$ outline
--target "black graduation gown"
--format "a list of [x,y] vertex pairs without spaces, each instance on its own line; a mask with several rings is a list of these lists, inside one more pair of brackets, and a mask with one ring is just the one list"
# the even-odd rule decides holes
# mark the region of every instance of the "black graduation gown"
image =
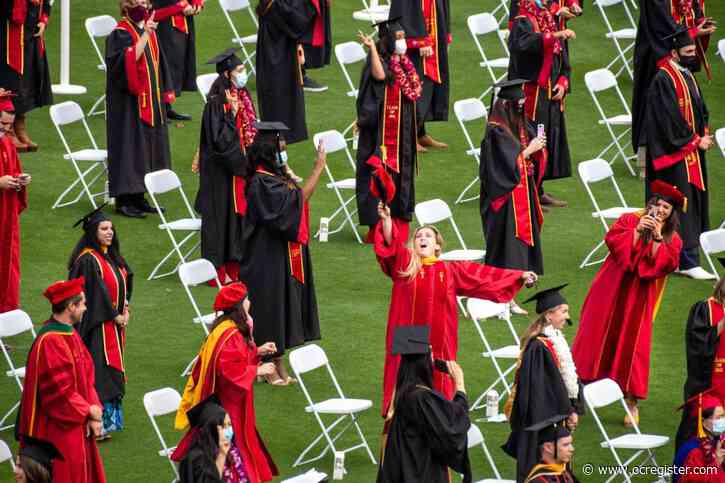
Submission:
[[470,426],[468,402],[465,393],[457,392],[452,401],[448,401],[442,394],[424,387],[419,387],[414,390],[395,408],[377,478],[377,483],[449,483],[449,469],[464,475],[464,483],[471,482],[471,472],[467,446],[467,432]]
[[[707,191],[701,191],[688,182],[686,162],[681,161],[667,168],[656,171],[653,166],[652,160],[678,151],[691,141],[693,132],[686,122],[680,111],[674,85],[667,73],[659,71],[649,87],[645,115],[647,138],[646,175],[646,200],[651,194],[649,187],[652,181],[659,179],[677,187],[687,198],[687,213],[680,213],[680,226],[679,233],[683,241],[683,249],[694,250],[699,247],[699,237],[702,232],[709,230],[709,199]],[[709,119],[707,107],[694,77],[686,70],[683,75],[688,85],[693,107],[697,135],[703,136]],[[706,154],[704,150],[699,150],[700,159],[704,183],[706,190],[708,185]]]
[[505,453],[517,460],[517,482],[523,483],[538,460],[538,432],[526,431],[526,428],[558,415],[568,415],[575,411],[581,414],[583,407],[581,403],[582,389],[578,400],[569,399],[568,392],[552,354],[543,341],[547,336],[542,334],[529,340],[523,354],[520,367],[517,371],[515,396],[509,421],[511,428],[510,436],[502,448]]
[[278,176],[258,173],[250,179],[246,193],[248,205],[247,213],[243,220],[243,251],[239,277],[247,284],[251,306],[251,314],[255,321],[253,336],[257,346],[272,341],[276,346],[280,355],[286,350],[321,338],[311,259],[308,245],[300,245],[305,284],[292,277],[288,243],[296,241],[303,216],[304,203],[302,189],[291,187]]
[[0,3],[0,86],[15,93],[13,103],[17,114],[23,114],[33,109],[52,104],[53,100],[49,70],[46,52],[42,50],[42,41],[38,37],[34,37],[41,16],[50,16],[51,8],[49,0],[44,0],[41,6],[27,0],[27,12],[23,32],[23,44],[24,68],[22,76],[7,64],[8,46],[8,30],[7,25],[12,17],[13,0],[6,0]]
[[[512,191],[522,180],[517,163],[517,159],[523,148],[518,140],[500,126],[489,124],[481,146],[481,160],[479,176],[481,183],[480,210],[483,230],[486,241],[486,253],[485,264],[501,268],[533,271],[538,274],[543,274],[543,257],[540,234],[541,228],[537,214],[536,199],[536,179],[533,173],[528,176],[529,192],[529,210],[531,218],[534,245],[530,246],[516,237],[515,208],[511,197],[497,212],[493,209],[492,202]],[[535,128],[529,123],[529,136],[533,139],[536,134]]]
[[[571,177],[571,161],[562,102],[549,99],[549,88],[539,88],[534,121],[535,125],[541,123],[545,125],[547,140],[548,161],[543,179],[548,180]],[[527,17],[519,16],[514,20],[508,43],[511,55],[508,75],[508,79],[523,79],[536,84],[543,61],[543,33],[535,32],[531,22]],[[549,78],[552,90],[561,76],[569,80],[571,72],[566,44],[561,42],[562,49],[559,55],[554,55],[552,66]]]
[[247,168],[247,159],[240,146],[240,135],[233,113],[225,111],[226,96],[224,90],[230,88],[229,80],[220,75],[211,87],[204,110],[202,120],[199,153],[199,187],[194,208],[201,214],[202,221],[201,238],[201,249],[202,257],[209,260],[218,268],[228,261],[241,261],[242,245],[242,217],[235,212],[233,176],[246,176]]
[[328,5],[328,0],[319,0],[320,13],[324,28],[324,42],[322,46],[316,47],[312,45],[313,27],[316,20],[316,16],[309,29],[302,38],[302,40],[305,56],[305,62],[304,67],[307,69],[316,69],[330,64],[331,59],[332,47],[331,18],[330,8]]
[[[448,37],[450,33],[450,0],[435,0],[437,23],[437,45],[441,83],[437,84],[423,74],[423,60],[419,53],[419,49],[408,48],[407,54],[415,66],[422,83],[423,91],[421,98],[417,102],[417,123],[420,130],[426,121],[447,121],[449,113],[449,94],[450,90],[448,52]],[[428,36],[421,0],[392,0],[390,6],[390,13],[389,18],[402,17],[399,22],[405,31],[406,38],[424,38]]]
[[[89,252],[78,257],[74,263],[69,273],[69,279],[77,278],[83,276],[85,280],[84,291],[86,299],[86,311],[81,322],[75,327],[83,340],[94,362],[96,391],[101,402],[111,402],[125,395],[125,378],[123,373],[108,365],[105,360],[103,328],[102,324],[107,321],[112,320],[122,312],[124,302],[131,299],[133,275],[129,270],[127,277],[126,287],[127,291],[123,294],[123,284],[119,284],[119,290],[118,305],[113,304],[97,262]],[[104,259],[110,264],[114,271],[117,279],[121,279],[119,268],[107,255]]]
[[[188,34],[172,26],[171,18],[158,22],[157,33],[159,43],[164,52],[170,75],[174,92],[178,96],[184,91],[197,91],[196,78],[195,23],[194,16],[185,16]],[[176,0],[152,0],[153,9],[167,8],[179,2]]]
[[[356,197],[359,220],[361,225],[373,226],[378,222],[377,206],[380,199],[372,195],[369,187],[372,170],[366,162],[373,155],[381,157],[381,152],[385,90],[385,82],[393,82],[393,77],[385,60],[381,58],[387,81],[378,81],[373,78],[371,71],[370,56],[362,72],[356,104],[357,116],[357,125],[359,130],[358,147],[356,158]],[[402,103],[399,146],[399,173],[388,170],[396,186],[396,194],[390,204],[391,216],[408,221],[412,220],[415,204],[415,188],[414,181],[417,159],[416,145],[417,141],[415,112],[417,106],[402,95]]]
[[186,455],[179,464],[179,483],[223,483],[223,480],[220,476],[215,463],[208,460],[199,448],[192,448]]
[[[111,196],[145,193],[144,176],[150,172],[171,167],[171,160],[168,129],[164,104],[160,94],[174,89],[165,60],[163,49],[160,49],[160,58],[158,76],[151,75],[152,93],[150,101],[153,105],[154,127],[141,120],[139,114],[138,99],[128,91],[128,81],[125,64],[125,50],[133,45],[131,34],[117,27],[107,38],[105,57],[107,68],[107,86],[106,93],[107,112],[106,116],[109,190]],[[150,48],[148,43],[144,51],[149,66],[153,64]]]
[[297,54],[297,46],[303,36],[311,28],[316,12],[309,0],[270,0],[265,11],[259,18],[256,61],[257,91],[260,120],[272,122],[283,122],[291,130],[285,133],[286,143],[291,144],[308,138],[305,116],[305,107],[301,71]]
[[663,38],[674,33],[678,27],[671,14],[671,0],[639,0],[640,14],[634,51],[634,57],[632,109],[632,147],[636,153],[639,146],[647,145],[647,131],[645,121],[645,114],[648,89],[658,70],[656,63],[660,59],[669,54],[670,48]]

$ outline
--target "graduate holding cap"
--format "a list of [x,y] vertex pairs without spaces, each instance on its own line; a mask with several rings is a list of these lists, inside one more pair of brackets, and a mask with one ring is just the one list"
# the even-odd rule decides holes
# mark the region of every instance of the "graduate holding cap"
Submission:
[[55,446],[47,441],[41,440],[34,438],[26,438],[24,446],[19,449],[14,470],[14,476],[17,483],[51,483],[53,475],[53,460],[57,459],[62,460],[63,458]]
[[82,320],[76,327],[94,361],[96,389],[104,409],[102,439],[110,438],[110,433],[124,428],[122,402],[125,392],[126,370],[125,359],[126,328],[130,320],[129,303],[132,292],[133,273],[120,251],[120,245],[116,229],[109,217],[102,210],[105,204],[74,223],[74,227],[80,226],[83,233],[73,250],[68,261],[69,279],[83,277],[87,309]]
[[524,482],[529,483],[580,483],[571,471],[571,463],[574,451],[573,437],[566,424],[567,415],[557,415],[526,428],[526,431],[536,434],[539,448],[539,463],[531,471]]
[[543,274],[543,257],[540,232],[544,220],[538,192],[547,158],[545,133],[541,138],[537,136],[536,128],[532,121],[526,118],[524,111],[525,95],[523,89],[526,80],[516,79],[495,84],[498,90],[489,112],[488,122],[481,148],[480,180],[481,184],[480,208],[483,230],[486,240],[486,264],[501,268],[525,270]]
[[[463,483],[472,482],[467,446],[467,433],[470,426],[469,411],[463,372],[455,361],[440,361],[442,367],[434,367],[430,343],[430,327],[422,325],[412,325],[396,328],[391,351],[401,359],[395,390],[395,401],[377,477],[377,483],[448,483],[450,470],[463,475]],[[453,380],[456,391],[453,400],[433,389],[433,372],[445,370],[444,376]]]
[[242,257],[242,218],[247,211],[246,194],[246,181],[250,173],[247,150],[256,137],[256,114],[252,98],[246,86],[248,73],[245,65],[236,54],[238,48],[230,48],[206,62],[215,65],[219,76],[211,86],[204,109],[201,127],[198,168],[200,176],[195,208],[202,218],[201,241],[202,257],[212,262],[217,270],[219,279],[223,283],[239,281],[239,263]]
[[539,460],[538,449],[539,445],[537,432],[526,429],[558,415],[565,415],[565,425],[572,431],[577,427],[579,416],[584,413],[583,392],[568,344],[562,331],[566,324],[571,325],[568,303],[560,292],[567,284],[541,290],[524,302],[536,301],[536,312],[540,316],[528,328],[521,339],[521,350],[514,380],[514,386],[504,409],[511,427],[511,433],[502,450],[517,461],[517,482],[523,483]]
[[[650,188],[652,195],[644,210],[623,215],[611,226],[604,239],[610,253],[594,278],[582,307],[580,324],[572,349],[581,379],[586,383],[605,378],[613,379],[620,385],[635,421],[640,419],[636,401],[647,398],[653,325],[663,294],[667,275],[677,269],[682,242],[677,232],[678,218],[687,201],[675,187],[662,182],[655,182]],[[625,426],[633,422],[625,414]]]
[[254,339],[257,344],[275,342],[278,353],[274,356],[278,374],[270,381],[280,385],[293,382],[283,365],[281,358],[285,351],[321,337],[312,265],[308,244],[310,239],[309,224],[309,201],[315,190],[326,162],[324,146],[320,143],[312,172],[301,187],[288,174],[285,136],[288,128],[282,123],[261,122],[256,125],[258,133],[254,142],[247,150],[252,174],[247,183],[247,212],[243,220],[243,251],[239,277],[249,286],[253,315],[257,323]]

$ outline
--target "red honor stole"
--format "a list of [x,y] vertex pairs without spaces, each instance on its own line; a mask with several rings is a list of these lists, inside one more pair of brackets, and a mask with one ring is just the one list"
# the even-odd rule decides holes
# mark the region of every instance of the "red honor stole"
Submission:
[[449,346],[448,327],[444,310],[446,306],[447,290],[447,281],[445,263],[434,257],[422,258],[422,265],[419,272],[413,281],[413,296],[411,324],[418,325],[428,325],[431,329],[430,340],[434,351],[433,356],[437,358],[447,358],[453,356],[453,351]]
[[316,15],[313,27],[312,38],[312,47],[321,47],[324,45],[325,37],[324,21],[321,13],[320,2],[322,0],[310,0],[316,12]]
[[[698,56],[702,63],[707,75],[708,79],[712,81],[712,76],[711,67],[705,54],[708,47],[710,36],[696,37],[697,27],[694,11],[692,7],[693,0],[671,0],[670,4],[672,17],[677,24],[684,24],[688,29],[695,43]],[[703,14],[705,10],[705,2],[702,0],[700,4]]]
[[[246,147],[252,144],[257,131],[253,124],[256,117],[252,101],[246,89],[237,89],[231,88],[237,92],[242,104],[236,115],[235,123],[240,135],[240,145],[242,153],[246,153]],[[246,191],[246,180],[241,176],[233,176],[232,183],[232,188],[234,207],[235,213],[241,216],[245,215],[247,210]],[[228,104],[224,105],[225,112],[229,112],[232,107]]]
[[382,138],[383,144],[381,148],[383,163],[396,173],[400,173],[399,162],[399,146],[400,128],[402,104],[402,93],[398,82],[388,82],[386,86],[384,100],[384,113]]
[[[143,122],[153,127],[155,123],[154,118],[154,100],[156,100],[156,108],[161,110],[160,100],[161,98],[159,72],[160,51],[156,34],[151,31],[147,45],[151,53],[151,63],[148,63],[145,51],[137,61],[135,57],[135,44],[139,41],[140,36],[136,28],[125,16],[119,22],[117,27],[126,31],[131,35],[132,45],[125,50],[125,67],[128,83],[128,88],[132,95],[137,96],[138,102],[139,116]],[[164,92],[164,101],[169,103],[175,101],[175,96],[173,92]],[[153,76],[156,84],[156,93],[152,92],[151,76]]]
[[433,55],[423,59],[423,67],[424,75],[440,85],[442,81],[440,72],[438,42],[438,24],[436,4],[436,0],[422,0],[422,7],[426,25],[426,29],[428,33],[429,45],[433,50]]
[[[695,119],[690,91],[682,72],[670,62],[668,61],[660,63],[660,69],[667,73],[674,85],[680,111],[688,125],[692,130],[695,136],[698,137],[696,132]],[[696,145],[691,151],[684,154],[684,159],[687,169],[688,182],[701,191],[705,191],[704,178],[702,170],[699,150]],[[660,164],[654,159],[655,165]]]
[[544,344],[544,345],[548,350],[551,354],[557,368],[561,368],[561,364],[557,353],[552,341],[548,337],[544,336],[538,336],[537,339]]
[[[113,267],[106,259],[106,258],[94,250],[87,248],[81,252],[80,256],[87,254],[93,257],[97,264],[101,274],[112,304],[121,315],[125,305],[125,300],[120,300],[122,293],[125,298],[126,290],[126,270],[120,267],[117,273]],[[118,326],[113,319],[102,323],[102,333],[103,347],[106,364],[120,372],[126,373],[123,359],[125,351],[125,328]]]
[[[725,339],[721,338],[717,348],[713,362],[711,387],[717,388],[716,393],[720,396],[725,389]],[[711,297],[707,300],[708,310],[711,326],[715,328],[725,315],[725,307]]]
[[518,18],[525,18],[529,20],[535,33],[542,33],[543,53],[542,63],[537,82],[538,87],[546,87],[549,92],[549,98],[551,98],[551,85],[550,78],[554,55],[559,55],[562,49],[561,44],[553,35],[556,28],[551,12],[544,8],[539,9],[532,0],[521,0]]
[[[24,73],[25,62],[24,55],[24,42],[25,24],[29,2],[37,6],[40,10],[40,22],[47,24],[48,18],[43,12],[43,0],[14,0],[12,8],[11,17],[7,22],[6,27],[7,31],[6,36],[6,63],[14,70],[22,76]],[[42,36],[37,38],[40,50],[40,56],[44,55],[45,49],[44,40]]]

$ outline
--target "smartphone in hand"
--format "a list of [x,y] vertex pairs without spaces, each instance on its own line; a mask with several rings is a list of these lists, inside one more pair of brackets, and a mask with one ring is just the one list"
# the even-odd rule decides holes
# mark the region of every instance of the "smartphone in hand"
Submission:
[[443,360],[439,359],[434,359],[434,368],[439,372],[445,373],[447,374],[449,373],[448,366],[447,362]]

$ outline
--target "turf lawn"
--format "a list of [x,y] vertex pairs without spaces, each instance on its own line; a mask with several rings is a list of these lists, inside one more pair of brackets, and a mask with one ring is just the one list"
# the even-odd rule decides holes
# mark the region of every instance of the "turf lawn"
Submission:
[[[192,310],[176,276],[149,282],[145,278],[170,245],[166,234],[158,230],[156,219],[130,220],[115,216],[123,252],[136,274],[127,352],[128,383],[125,401],[126,429],[100,446],[109,482],[169,481],[173,477],[168,463],[157,455],[159,444],[141,404],[145,392],[168,386],[181,391],[186,380],[178,376],[200,345],[203,331],[191,324]],[[370,247],[356,244],[348,228],[325,243],[311,242],[324,348],[348,397],[370,398],[375,406],[360,421],[376,454],[379,445],[382,366],[390,282],[381,274]],[[29,115],[30,131],[42,147],[38,153],[21,155],[25,170],[33,175],[29,208],[22,216],[22,306],[38,326],[48,317],[50,307],[40,293],[50,282],[66,277],[67,258],[80,233],[70,226],[90,208],[87,200],[54,211],[49,208],[73,176],[70,164],[62,159],[63,148],[44,108]],[[418,202],[439,197],[452,205],[459,192],[477,172],[473,159],[464,154],[467,146],[453,115],[452,101],[479,95],[489,84],[488,75],[478,67],[479,57],[465,23],[466,16],[493,9],[495,1],[452,1],[454,42],[451,46],[451,121],[429,125],[430,133],[450,144],[450,150],[422,155],[417,182]],[[710,295],[712,284],[671,276],[654,329],[649,399],[641,405],[641,427],[644,432],[674,435],[684,378],[683,329],[690,305]],[[569,201],[570,207],[549,212],[543,230],[546,272],[540,286],[570,282],[566,294],[576,319],[596,268],[578,269],[579,262],[602,237],[601,225],[590,216],[591,205],[577,176],[547,184],[548,191]],[[585,16],[571,24],[579,36],[572,42],[573,90],[566,103],[569,139],[574,163],[593,158],[609,138],[604,128],[596,124],[597,114],[583,82],[585,72],[604,66],[614,54],[613,44],[604,37],[605,27],[599,12],[587,1]],[[257,425],[284,477],[301,472],[290,467],[300,451],[319,430],[314,420],[304,412],[304,396],[298,387],[278,388],[256,385]],[[72,5],[72,81],[88,86],[88,93],[75,99],[87,110],[104,90],[105,80],[84,29],[82,20],[93,15],[117,14],[115,1],[85,0]],[[344,130],[355,115],[340,68],[334,64],[311,75],[331,88],[327,92],[306,95],[309,134],[330,129]],[[197,144],[202,103],[198,93],[188,92],[178,100],[177,111],[193,113],[194,121],[170,128],[174,168],[193,200],[198,182],[189,165]],[[477,397],[493,377],[492,365],[480,356],[482,344],[471,322],[461,317],[459,358],[471,397]],[[213,71],[202,62],[230,45],[230,33],[217,1],[212,0],[197,21],[197,50],[199,74]],[[580,470],[585,463],[610,464],[613,457],[599,446],[600,436],[591,417],[584,417],[576,434],[575,469],[583,481],[600,481],[600,476],[585,477]],[[724,125],[725,66],[710,48],[715,81],[708,83],[698,74],[710,109],[712,130]],[[711,221],[717,227],[725,216],[723,156],[715,149],[709,153]],[[360,8],[360,1],[347,0],[334,3],[334,43],[353,40],[358,29],[369,30],[369,26],[351,19],[352,10]],[[452,207],[469,247],[484,247],[477,201]],[[513,477],[514,462],[498,449],[508,435],[507,425],[481,425],[503,476]],[[373,482],[377,470],[361,450],[347,456],[348,481]],[[304,177],[313,168],[314,152],[311,140],[290,147],[290,164]],[[628,202],[642,204],[642,183],[628,174],[620,160],[613,167]],[[321,186],[312,202],[313,226],[337,206],[335,195]],[[59,16],[54,16],[46,35],[54,81],[58,76]],[[0,406],[4,409],[17,401],[17,387],[8,378],[0,383]],[[480,451],[472,452],[474,475],[479,479],[492,474]],[[26,338],[9,341],[14,347],[13,357],[22,364],[31,341]],[[105,145],[105,122],[97,115],[89,122],[101,145]],[[606,425],[622,432],[620,410],[604,411]],[[175,443],[181,434],[173,431],[171,417],[159,420],[168,440]],[[334,171],[346,177],[348,167],[338,153],[329,159]],[[725,4],[708,1],[709,15],[725,20]],[[182,205],[177,196],[163,199],[171,214],[180,216]],[[201,287],[194,294],[209,307],[215,291]],[[672,445],[656,452],[661,465],[671,461]],[[313,378],[313,393],[325,395],[324,378]],[[626,97],[631,99],[631,84],[626,74],[619,78]],[[332,459],[329,455],[317,463],[317,468],[330,473]],[[485,47],[498,54],[500,46],[495,38],[483,41]],[[238,19],[249,34],[252,24],[246,13]],[[516,328],[523,331],[530,318],[515,317]],[[476,144],[482,136],[482,123],[472,126]],[[0,468],[1,481],[11,478],[6,464]],[[494,339],[503,343],[506,332],[496,328]],[[596,192],[613,204],[610,189]],[[449,226],[442,226],[450,242],[455,238]],[[0,438],[11,441],[11,432],[5,431]],[[567,329],[572,340],[577,326]],[[69,99],[57,95],[56,102]]]

